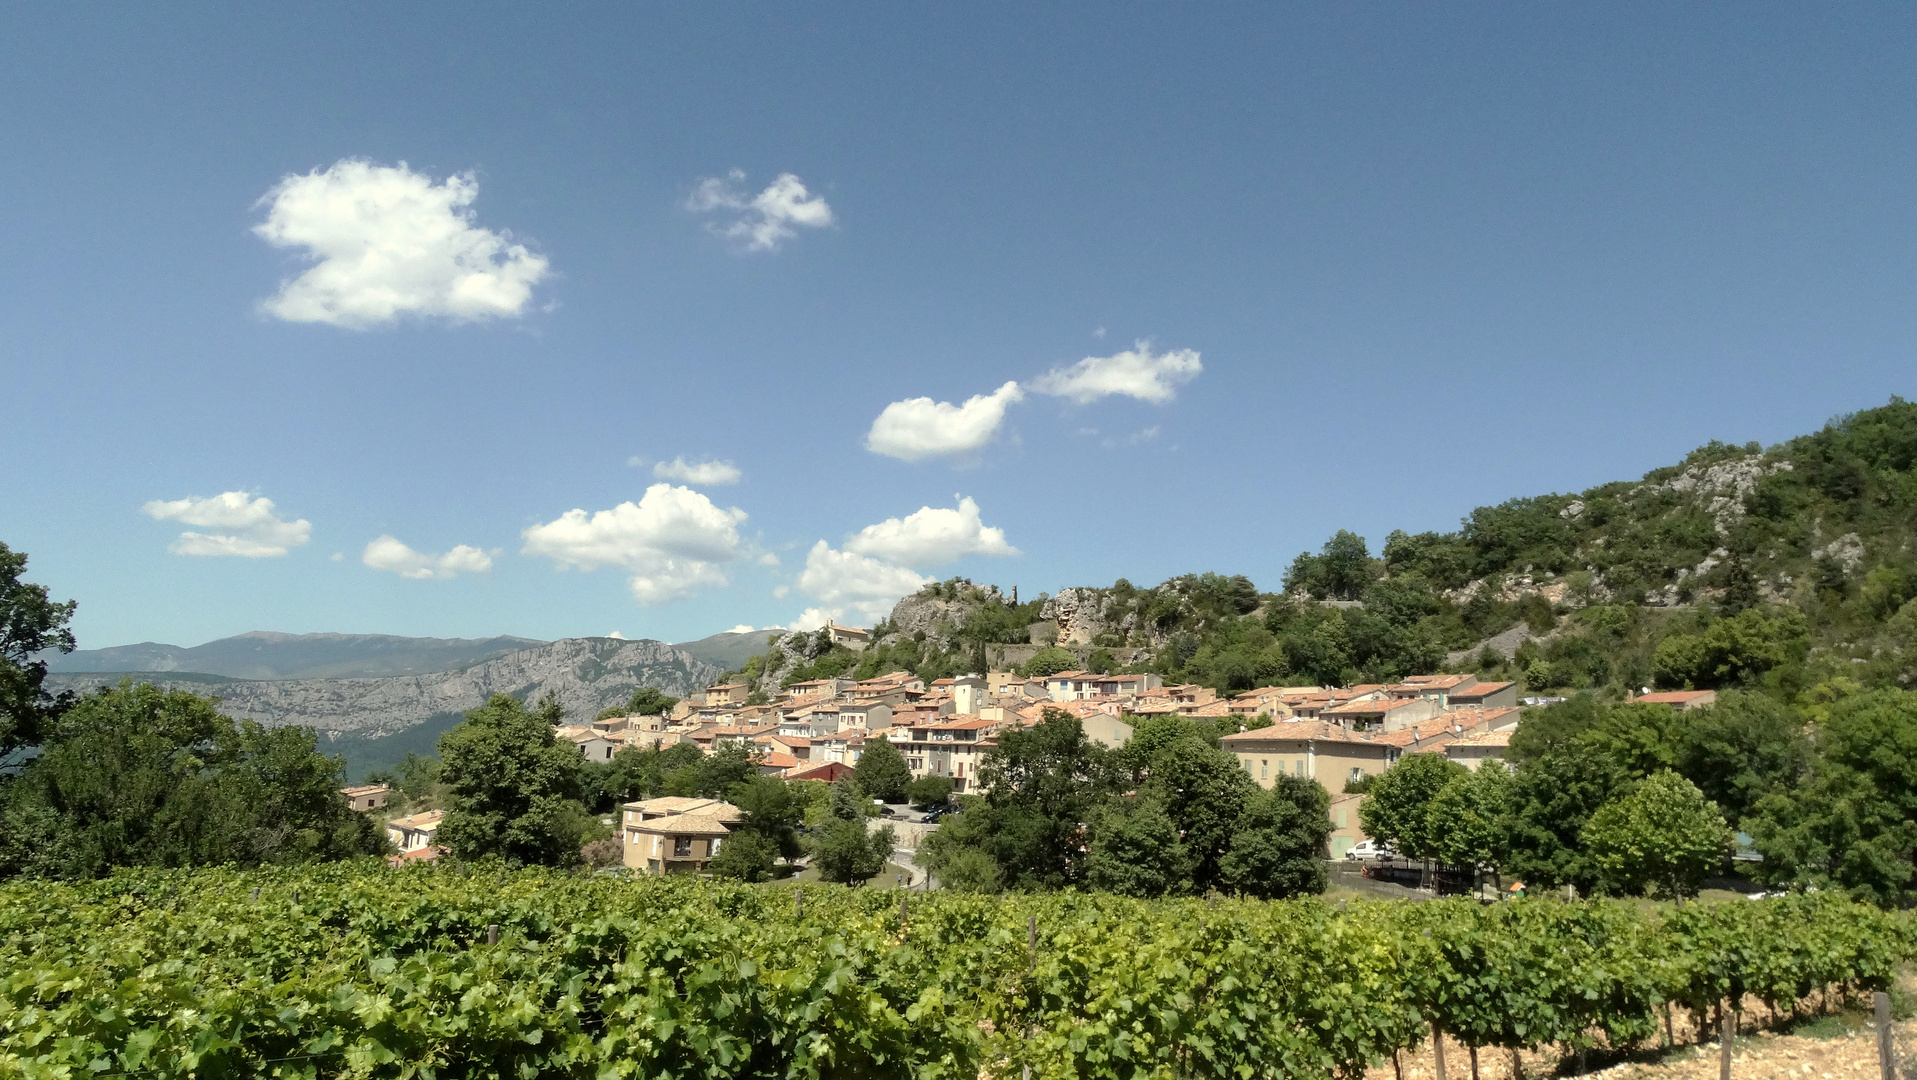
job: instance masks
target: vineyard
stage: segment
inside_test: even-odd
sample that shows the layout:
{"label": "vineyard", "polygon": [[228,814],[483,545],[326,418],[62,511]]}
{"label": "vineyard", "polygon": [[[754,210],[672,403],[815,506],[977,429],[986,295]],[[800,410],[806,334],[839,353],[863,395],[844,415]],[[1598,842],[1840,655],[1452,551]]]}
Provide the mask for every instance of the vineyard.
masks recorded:
{"label": "vineyard", "polygon": [[1097,894],[993,897],[780,887],[426,867],[393,873],[376,864],[291,871],[141,873],[81,885],[0,885],[0,1076],[737,1077],[1014,1077],[1305,1077],[1348,1077],[1430,1038],[1433,1023],[1471,1047],[1617,1046],[1659,1036],[1669,1006],[1697,1014],[1749,996],[1777,1011],[1887,985],[1914,942],[1907,918],[1825,895],[1646,912],[1630,904],[1533,899],[1497,905],[1218,901],[1130,901]]}

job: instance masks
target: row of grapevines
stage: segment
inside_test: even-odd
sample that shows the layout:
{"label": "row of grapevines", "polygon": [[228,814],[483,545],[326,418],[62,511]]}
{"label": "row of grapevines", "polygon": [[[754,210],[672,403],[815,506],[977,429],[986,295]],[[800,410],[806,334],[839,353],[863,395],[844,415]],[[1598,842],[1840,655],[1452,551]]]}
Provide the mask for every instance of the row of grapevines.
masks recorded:
{"label": "row of grapevines", "polygon": [[1103,895],[911,896],[829,887],[759,887],[676,879],[622,880],[448,866],[393,871],[375,863],[298,869],[132,873],[93,883],[0,885],[0,1076],[733,1077],[954,1077],[1168,1077],[1349,1076],[1440,1026],[1475,1046],[1587,1045],[1648,1037],[1665,1002],[1695,1009],[1747,993],[1786,1008],[1823,986],[1882,987],[1913,946],[1907,920],[1833,897],[1800,897],[1649,914],[1625,904],[1536,899],[1498,905],[1360,903],[1345,912],[1318,901],[1134,901]]}

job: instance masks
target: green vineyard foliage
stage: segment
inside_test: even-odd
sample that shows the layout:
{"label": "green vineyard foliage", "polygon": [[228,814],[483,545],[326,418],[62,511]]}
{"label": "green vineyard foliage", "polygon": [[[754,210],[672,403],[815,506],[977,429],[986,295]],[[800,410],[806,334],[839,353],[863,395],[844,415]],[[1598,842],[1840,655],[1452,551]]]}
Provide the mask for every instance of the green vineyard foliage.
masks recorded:
{"label": "green vineyard foliage", "polygon": [[862,1078],[1094,1077],[1350,1077],[1440,1028],[1477,1047],[1620,1045],[1653,1036],[1666,1003],[1698,1012],[1747,994],[1787,1009],[1817,992],[1883,989],[1914,944],[1907,918],[1825,894],[1654,911],[1626,903],[1535,898],[1488,906],[1457,900],[1412,904],[1120,899],[1109,895],[910,895],[902,918],[898,894],[836,887],[772,887],[448,866],[394,870],[375,863],[296,870],[141,872],[83,884],[13,883],[0,887],[0,1077],[297,1077]]}

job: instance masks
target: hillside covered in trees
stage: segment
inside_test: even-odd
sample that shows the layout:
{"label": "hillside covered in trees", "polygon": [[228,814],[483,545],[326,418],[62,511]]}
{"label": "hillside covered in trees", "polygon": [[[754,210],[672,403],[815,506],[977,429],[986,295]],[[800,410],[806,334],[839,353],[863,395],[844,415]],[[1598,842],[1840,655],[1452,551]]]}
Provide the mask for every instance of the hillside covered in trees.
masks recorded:
{"label": "hillside covered in trees", "polygon": [[1578,493],[1525,497],[1471,511],[1453,533],[1391,533],[1380,546],[1344,530],[1294,560],[1274,592],[1241,575],[1189,574],[1146,588],[1122,579],[1107,587],[1066,589],[1023,602],[962,578],[936,583],[905,599],[873,631],[873,646],[858,653],[813,634],[785,635],[742,670],[766,694],[800,679],[908,670],[930,679],[1003,664],[1040,674],[1069,667],[1146,671],[1230,693],[1268,684],[1355,684],[1445,668],[1521,680],[1530,691],[1592,690],[1612,699],[1643,688],[1763,687],[1787,699],[1869,687],[1910,687],[1917,666],[1917,405],[1897,399],[1773,447],[1709,443],[1676,464]]}

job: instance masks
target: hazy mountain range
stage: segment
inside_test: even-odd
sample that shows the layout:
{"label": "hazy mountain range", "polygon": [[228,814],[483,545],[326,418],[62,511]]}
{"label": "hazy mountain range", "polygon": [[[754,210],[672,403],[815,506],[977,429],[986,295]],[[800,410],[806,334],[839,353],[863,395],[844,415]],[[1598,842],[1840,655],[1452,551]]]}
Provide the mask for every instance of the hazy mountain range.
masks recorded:
{"label": "hazy mountain range", "polygon": [[352,774],[397,760],[406,751],[430,752],[438,735],[496,692],[531,702],[550,690],[573,719],[589,719],[603,709],[624,703],[642,685],[682,698],[762,649],[771,630],[746,633],[724,633],[678,646],[647,640],[577,638],[548,642],[506,636],[484,639],[437,639],[376,635],[249,633],[188,648],[155,643],[47,655],[50,689],[83,691],[124,678],[220,697],[224,713],[272,725],[299,724],[321,732],[329,751],[346,755]]}

